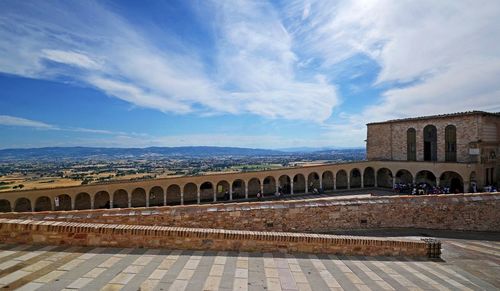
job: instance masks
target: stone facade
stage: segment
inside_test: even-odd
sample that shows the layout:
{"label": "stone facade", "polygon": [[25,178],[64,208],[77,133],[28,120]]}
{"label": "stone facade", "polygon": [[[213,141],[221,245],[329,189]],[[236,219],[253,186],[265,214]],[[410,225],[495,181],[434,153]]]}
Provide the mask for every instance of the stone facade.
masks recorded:
{"label": "stone facade", "polygon": [[173,226],[180,227],[264,231],[280,231],[310,233],[328,233],[336,230],[357,229],[410,228],[485,231],[500,231],[500,193],[485,193],[481,194],[456,194],[421,196],[400,196],[339,199],[340,198],[323,198],[308,200],[300,200],[202,205],[125,209],[96,210],[60,212],[22,213],[1,213],[0,218],[13,219],[26,219],[42,221],[100,223],[132,225]]}
{"label": "stone facade", "polygon": [[330,253],[348,255],[386,256],[433,257],[439,257],[440,243],[418,240],[357,237],[277,232],[265,232],[183,228],[151,226],[133,226],[87,223],[68,223],[40,221],[0,219],[0,242],[10,244],[35,244],[118,247],[135,247],[181,249],[224,251],[278,252]]}
{"label": "stone facade", "polygon": [[[416,161],[424,161],[424,128],[429,125],[435,126],[437,130],[437,157],[436,162],[446,162],[445,156],[445,128],[450,125],[456,126],[456,162],[463,163],[478,164],[480,168],[476,174],[475,179],[480,185],[496,183],[499,179],[500,175],[500,114],[476,111],[470,112],[395,120],[367,124],[367,160],[403,161],[407,161],[407,130],[413,128],[416,132]],[[492,178],[489,171],[493,172]]]}

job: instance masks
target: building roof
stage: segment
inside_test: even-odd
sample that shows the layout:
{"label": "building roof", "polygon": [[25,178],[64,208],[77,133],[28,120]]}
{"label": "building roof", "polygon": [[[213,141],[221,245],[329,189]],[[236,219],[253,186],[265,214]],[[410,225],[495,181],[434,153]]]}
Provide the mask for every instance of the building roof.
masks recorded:
{"label": "building roof", "polygon": [[445,114],[433,115],[417,117],[413,117],[398,119],[389,120],[385,121],[368,123],[367,125],[377,124],[392,123],[411,121],[425,120],[432,119],[445,118],[454,117],[467,116],[474,115],[491,116],[500,117],[500,112],[494,112],[478,111],[474,110],[474,111],[459,112],[455,113]]}

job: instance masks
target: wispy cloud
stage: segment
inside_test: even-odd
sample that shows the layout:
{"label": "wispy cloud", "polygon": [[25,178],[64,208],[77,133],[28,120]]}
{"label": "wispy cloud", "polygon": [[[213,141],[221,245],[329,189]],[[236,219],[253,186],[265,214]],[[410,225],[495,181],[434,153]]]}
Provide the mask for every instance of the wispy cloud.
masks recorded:
{"label": "wispy cloud", "polygon": [[48,124],[43,122],[17,117],[6,115],[0,115],[0,125],[9,126],[13,126],[30,127],[39,129],[54,130],[58,130],[59,128],[53,125]]}

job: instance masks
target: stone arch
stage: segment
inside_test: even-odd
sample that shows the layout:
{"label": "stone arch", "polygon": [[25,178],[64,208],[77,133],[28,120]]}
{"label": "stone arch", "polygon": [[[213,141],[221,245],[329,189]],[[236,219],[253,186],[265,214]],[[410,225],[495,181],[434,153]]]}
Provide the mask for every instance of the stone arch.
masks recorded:
{"label": "stone arch", "polygon": [[457,149],[456,144],[457,146],[456,127],[453,125],[449,125],[445,127],[445,161],[448,162],[456,162],[457,160]]}
{"label": "stone arch", "polygon": [[315,172],[311,172],[308,176],[308,191],[312,193],[314,189],[320,190],[320,181],[318,173]]}
{"label": "stone arch", "polygon": [[94,209],[109,209],[110,207],[110,196],[108,192],[106,191],[98,191],[94,196]]}
{"label": "stone arch", "polygon": [[155,186],[151,188],[149,192],[149,206],[153,207],[154,206],[163,206],[164,204],[164,191],[162,187],[158,186]]}
{"label": "stone arch", "polygon": [[1,199],[0,202],[0,212],[11,212],[12,210],[10,201],[9,201],[5,199]]}
{"label": "stone arch", "polygon": [[237,199],[244,198],[245,196],[245,183],[244,181],[240,179],[237,179],[232,182],[232,193],[233,199]]}
{"label": "stone arch", "polygon": [[192,183],[188,183],[184,185],[183,193],[184,199],[184,204],[197,204],[197,195],[198,187],[196,184]]}
{"label": "stone arch", "polygon": [[348,185],[347,174],[345,170],[339,170],[336,174],[336,188],[339,189],[347,189],[348,187]]}
{"label": "stone arch", "polygon": [[261,184],[259,179],[257,178],[253,178],[248,181],[248,197],[256,197],[258,192],[261,190],[260,185]]}
{"label": "stone arch", "polygon": [[229,193],[230,183],[225,180],[221,180],[223,181],[219,181],[216,186],[216,196],[217,200],[220,200],[229,199]]}
{"label": "stone arch", "polygon": [[416,183],[419,184],[424,183],[428,184],[432,186],[436,186],[436,177],[432,172],[425,170],[421,170],[423,171],[419,171],[416,175]]}
{"label": "stone arch", "polygon": [[263,181],[263,194],[266,195],[273,195],[275,192],[276,194],[276,182],[275,178],[271,176],[267,176]]}
{"label": "stone arch", "polygon": [[44,211],[51,211],[52,209],[52,202],[50,198],[46,196],[41,196],[36,199],[35,206],[35,212]]}
{"label": "stone arch", "polygon": [[205,202],[209,202],[214,200],[214,190],[215,190],[212,183],[207,181],[208,182],[205,182],[200,185],[200,201]]}
{"label": "stone arch", "polygon": [[416,130],[413,128],[409,128],[407,131],[407,160],[410,161],[416,161]]}
{"label": "stone arch", "polygon": [[403,169],[401,169],[397,171],[396,176],[396,183],[411,184],[413,184],[413,176],[410,171]]}
{"label": "stone arch", "polygon": [[123,189],[118,189],[120,190],[116,190],[113,195],[113,208],[128,208],[129,206],[129,197],[127,191],[126,191]]}
{"label": "stone arch", "polygon": [[433,125],[428,125],[424,127],[423,133],[424,139],[423,137],[424,147],[424,161],[437,161],[437,130],[435,126]]}
{"label": "stone arch", "polygon": [[32,210],[31,202],[28,198],[20,197],[22,198],[18,198],[15,202],[15,206],[14,211],[17,212],[31,212]]}
{"label": "stone arch", "polygon": [[387,168],[379,168],[377,172],[377,185],[378,187],[387,188],[392,188],[393,186],[393,175],[391,171]]}
{"label": "stone arch", "polygon": [[72,209],[71,201],[71,197],[69,195],[65,194],[61,194],[55,197],[59,200],[58,201],[57,205],[55,201],[54,202],[55,210],[62,211],[68,211]]}
{"label": "stone arch", "polygon": [[78,193],[75,198],[75,210],[80,210],[91,209],[91,198],[89,194],[85,192],[80,192],[82,193]]}
{"label": "stone arch", "polygon": [[453,171],[446,171],[442,173],[440,177],[440,181],[439,185],[442,187],[449,187],[450,194],[451,193],[463,193],[464,191],[464,186],[463,179],[461,175]]}
{"label": "stone arch", "polygon": [[361,173],[359,169],[355,168],[350,171],[350,188],[359,188],[362,186],[361,183]]}
{"label": "stone arch", "polygon": [[363,179],[364,187],[374,187],[375,185],[375,172],[373,168],[372,167],[368,167],[364,169],[363,175]]}
{"label": "stone arch", "polygon": [[143,188],[139,187],[135,189],[134,189],[131,194],[131,207],[146,207],[146,192]]}
{"label": "stone arch", "polygon": [[281,193],[284,194],[290,194],[291,192],[291,180],[289,176],[287,175],[281,175],[278,180],[279,190],[281,190]]}
{"label": "stone arch", "polygon": [[166,198],[167,196],[167,205],[180,205],[181,203],[181,190],[180,186],[176,184],[172,184],[167,187]]}
{"label": "stone arch", "polygon": [[322,175],[322,182],[323,190],[326,191],[330,191],[334,190],[334,177],[332,172],[330,171],[324,171]]}
{"label": "stone arch", "polygon": [[306,183],[304,175],[299,173],[300,174],[296,174],[293,179],[293,192],[294,194],[301,193],[305,193]]}

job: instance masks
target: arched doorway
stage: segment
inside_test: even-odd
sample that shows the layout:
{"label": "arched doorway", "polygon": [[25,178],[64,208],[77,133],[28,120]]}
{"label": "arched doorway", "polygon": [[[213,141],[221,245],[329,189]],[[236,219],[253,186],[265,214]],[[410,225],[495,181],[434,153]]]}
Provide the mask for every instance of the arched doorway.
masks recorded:
{"label": "arched doorway", "polygon": [[330,171],[324,171],[322,175],[322,182],[323,190],[326,191],[333,191],[334,189],[334,180],[333,173]]}
{"label": "arched doorway", "polygon": [[166,199],[167,197],[167,205],[180,205],[181,203],[181,189],[179,185],[173,184],[174,185],[169,185],[167,188]]}
{"label": "arched doorway", "polygon": [[377,186],[383,188],[392,188],[393,186],[393,177],[392,173],[389,169],[385,168],[382,168],[377,171]]}
{"label": "arched doorway", "polygon": [[364,187],[374,187],[375,185],[375,172],[373,168],[372,167],[368,167],[364,169],[363,175],[363,179]]}
{"label": "arched doorway", "polygon": [[31,202],[29,199],[22,197],[24,198],[18,198],[15,203],[15,206],[14,211],[17,212],[30,212],[32,211]]}
{"label": "arched doorway", "polygon": [[219,181],[216,187],[216,192],[217,200],[229,200],[229,188],[230,184],[227,181],[223,180],[224,181]]}
{"label": "arched doorway", "polygon": [[271,195],[275,194],[276,190],[276,183],[275,178],[271,176],[267,176],[263,181],[263,194],[267,196],[267,195]]}
{"label": "arched doorway", "polygon": [[296,174],[293,179],[293,193],[296,194],[301,193],[305,193],[305,186],[306,184],[304,175],[300,174]]}
{"label": "arched doorway", "polygon": [[10,202],[9,201],[5,199],[1,199],[0,202],[0,212],[10,212],[12,211]]}
{"label": "arched doorway", "polygon": [[261,191],[260,186],[260,180],[257,178],[252,178],[248,183],[248,197],[256,197],[258,192],[260,192]]}
{"label": "arched doorway", "polygon": [[125,190],[122,189],[116,190],[113,195],[113,208],[128,208],[129,206],[129,201],[128,194]]}
{"label": "arched doorway", "polygon": [[142,188],[137,188],[133,190],[131,196],[131,207],[146,207],[146,191]]}
{"label": "arched doorway", "polygon": [[198,188],[196,184],[192,183],[187,183],[184,187],[183,194],[184,192],[184,204],[186,205],[193,204],[197,204],[197,198]]}
{"label": "arched doorway", "polygon": [[210,202],[214,200],[214,190],[213,186],[211,182],[205,182],[201,184],[200,189],[200,201],[203,202]]}
{"label": "arched doorway", "polygon": [[151,188],[149,192],[149,206],[153,207],[154,206],[163,206],[164,204],[164,192],[162,187],[158,186],[155,186]]}
{"label": "arched doorway", "polygon": [[291,180],[289,176],[287,175],[283,175],[279,177],[279,188],[281,189],[281,193],[284,194],[290,194],[291,192]]}
{"label": "arched doorway", "polygon": [[435,126],[433,125],[427,125],[424,129],[423,133],[424,135],[424,161],[437,161],[437,130]]}
{"label": "arched doorway", "polygon": [[54,201],[55,210],[60,211],[67,211],[71,210],[71,198],[69,195],[65,194],[61,194],[56,197],[58,199]]}
{"label": "arched doorway", "polygon": [[37,197],[35,204],[35,210],[36,212],[43,211],[51,211],[52,209],[52,205],[51,200],[48,196]]}
{"label": "arched doorway", "polygon": [[318,192],[320,188],[320,182],[319,175],[315,172],[311,172],[308,176],[308,191],[311,193],[315,192],[314,191],[315,188]]}
{"label": "arched doorway", "polygon": [[458,173],[451,171],[446,171],[441,174],[440,179],[440,187],[445,187],[449,188],[449,192],[452,193],[463,193],[464,191],[464,187],[463,178]]}
{"label": "arched doorway", "polygon": [[348,187],[348,181],[347,174],[345,170],[341,170],[336,173],[336,189],[347,189]]}
{"label": "arched doorway", "polygon": [[232,192],[233,199],[238,199],[245,198],[245,183],[243,180],[239,179],[233,181],[232,186],[233,194]]}
{"label": "arched doorway", "polygon": [[361,174],[359,170],[360,169],[355,168],[350,171],[350,188],[360,188],[361,186]]}
{"label": "arched doorway", "polygon": [[82,210],[91,209],[91,198],[89,194],[84,192],[80,192],[82,193],[78,193],[75,198],[75,210]]}
{"label": "arched doorway", "polygon": [[108,192],[104,191],[100,191],[96,193],[94,197],[94,209],[109,209],[110,207],[110,196]]}
{"label": "arched doorway", "polygon": [[412,184],[413,182],[413,177],[411,173],[408,170],[402,169],[396,173],[396,183],[403,184]]}
{"label": "arched doorway", "polygon": [[418,184],[422,184],[424,183],[428,185],[429,186],[436,186],[436,179],[435,175],[432,172],[425,170],[418,172],[416,176],[416,183]]}

